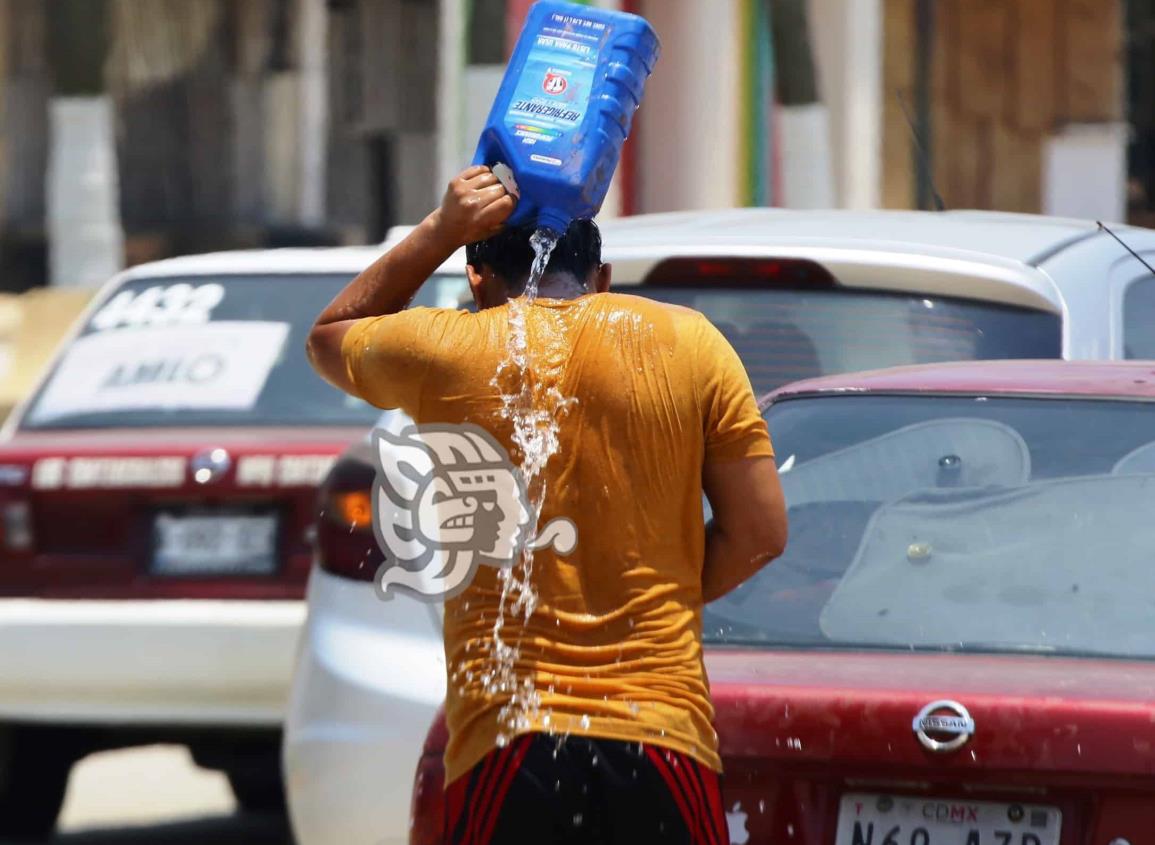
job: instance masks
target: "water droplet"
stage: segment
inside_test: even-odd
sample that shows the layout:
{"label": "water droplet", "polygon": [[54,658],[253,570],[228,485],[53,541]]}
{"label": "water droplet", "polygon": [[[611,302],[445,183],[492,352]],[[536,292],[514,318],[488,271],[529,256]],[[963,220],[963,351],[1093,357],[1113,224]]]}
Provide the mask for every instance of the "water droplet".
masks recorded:
{"label": "water droplet", "polygon": [[758,804],[759,814],[764,813],[765,809],[765,800],[759,800]]}
{"label": "water droplet", "polygon": [[787,833],[789,837],[793,838],[794,834],[794,828],[793,824],[787,824]]}
{"label": "water droplet", "polygon": [[504,748],[508,743],[507,737],[503,734],[498,734],[495,740],[496,744],[498,748]]}
{"label": "water droplet", "polygon": [[580,812],[574,814],[573,819],[573,825],[576,827],[581,827],[583,822],[583,816]]}
{"label": "water droplet", "polygon": [[583,730],[589,730],[591,722],[587,713],[580,718],[580,724]]}

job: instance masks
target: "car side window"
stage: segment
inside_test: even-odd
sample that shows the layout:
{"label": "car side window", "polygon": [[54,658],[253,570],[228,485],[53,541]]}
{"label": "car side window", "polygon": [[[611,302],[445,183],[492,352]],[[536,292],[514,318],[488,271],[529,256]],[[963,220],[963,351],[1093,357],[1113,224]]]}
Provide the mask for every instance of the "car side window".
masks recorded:
{"label": "car side window", "polygon": [[1155,358],[1155,277],[1139,278],[1128,286],[1124,295],[1123,308],[1124,328],[1123,339],[1125,359],[1149,360]]}

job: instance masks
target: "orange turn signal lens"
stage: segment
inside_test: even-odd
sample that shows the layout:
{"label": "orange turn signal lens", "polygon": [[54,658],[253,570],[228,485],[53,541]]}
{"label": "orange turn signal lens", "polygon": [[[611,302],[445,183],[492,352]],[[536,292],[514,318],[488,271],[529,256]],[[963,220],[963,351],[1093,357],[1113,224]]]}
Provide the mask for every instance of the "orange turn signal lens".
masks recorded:
{"label": "orange turn signal lens", "polygon": [[350,527],[350,529],[369,529],[372,525],[372,499],[369,491],[350,491],[348,492],[336,492],[331,495],[330,512],[333,519]]}

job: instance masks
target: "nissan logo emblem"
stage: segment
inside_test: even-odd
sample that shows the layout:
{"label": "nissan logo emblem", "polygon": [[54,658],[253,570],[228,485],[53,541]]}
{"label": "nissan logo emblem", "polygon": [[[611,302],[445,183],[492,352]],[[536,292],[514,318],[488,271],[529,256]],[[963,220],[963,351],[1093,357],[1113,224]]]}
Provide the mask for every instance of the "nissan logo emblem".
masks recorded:
{"label": "nissan logo emblem", "polygon": [[963,705],[951,700],[937,700],[923,707],[913,721],[913,730],[921,745],[931,752],[946,753],[957,750],[967,743],[975,733],[975,723],[969,712]]}

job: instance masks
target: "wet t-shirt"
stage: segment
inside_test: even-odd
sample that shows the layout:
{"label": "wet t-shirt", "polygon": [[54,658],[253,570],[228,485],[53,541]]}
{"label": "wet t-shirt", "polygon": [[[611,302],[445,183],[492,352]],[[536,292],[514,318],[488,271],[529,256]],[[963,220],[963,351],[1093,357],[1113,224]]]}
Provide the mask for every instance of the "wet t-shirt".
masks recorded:
{"label": "wet t-shirt", "polygon": [[[702,578],[705,540],[702,501],[702,470],[705,461],[731,461],[774,454],[742,362],[721,334],[697,312],[633,296],[597,293],[572,300],[541,299],[523,308],[532,400],[557,420],[557,448],[541,475],[547,489],[538,526],[563,517],[574,521],[577,545],[564,557],[552,548],[535,552],[531,579],[538,601],[528,618],[507,607],[500,637],[518,650],[512,673],[517,684],[531,683],[538,699],[529,707],[519,707],[520,731],[548,731],[654,744],[685,752],[713,769],[721,769],[701,642]],[[423,307],[357,322],[346,335],[343,351],[350,378],[363,398],[382,408],[401,408],[419,424],[475,424],[490,432],[518,465],[522,458],[502,394],[516,392],[519,368],[509,368],[512,304],[475,313]],[[449,676],[446,711],[450,737],[445,757],[447,783],[464,774],[508,734],[510,692],[492,690],[493,632],[502,596],[498,568],[482,565],[467,588],[446,602],[444,639]]]}

